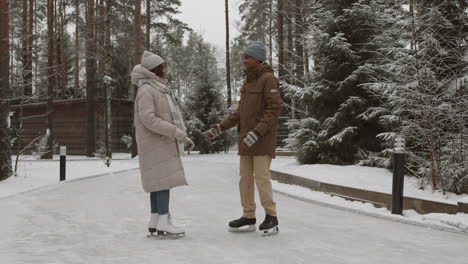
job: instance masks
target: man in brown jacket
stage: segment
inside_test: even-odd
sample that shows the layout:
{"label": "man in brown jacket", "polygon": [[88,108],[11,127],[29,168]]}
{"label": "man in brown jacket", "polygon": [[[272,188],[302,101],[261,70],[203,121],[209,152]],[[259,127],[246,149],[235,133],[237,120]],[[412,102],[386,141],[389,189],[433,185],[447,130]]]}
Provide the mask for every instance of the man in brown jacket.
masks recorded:
{"label": "man in brown jacket", "polygon": [[281,111],[281,101],[278,83],[271,66],[266,64],[266,50],[263,43],[255,41],[244,50],[244,63],[246,78],[241,89],[241,97],[238,109],[219,124],[214,124],[206,134],[211,139],[217,137],[224,131],[237,125],[239,134],[238,151],[240,158],[240,180],[239,185],[243,214],[242,218],[229,222],[229,231],[255,231],[255,225],[256,221],[255,212],[256,207],[254,197],[254,181],[257,187],[262,205],[265,210],[266,216],[264,222],[258,227],[265,234],[273,234],[278,232],[278,225],[276,205],[273,200],[270,170],[271,161],[275,156],[278,118]]}

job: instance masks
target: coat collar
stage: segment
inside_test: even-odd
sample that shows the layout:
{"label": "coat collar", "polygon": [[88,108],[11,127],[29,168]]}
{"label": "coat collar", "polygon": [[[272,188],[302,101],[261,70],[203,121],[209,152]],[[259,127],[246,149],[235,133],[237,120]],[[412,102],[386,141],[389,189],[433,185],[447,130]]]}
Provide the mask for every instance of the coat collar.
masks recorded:
{"label": "coat collar", "polygon": [[267,72],[269,72],[273,73],[273,69],[270,65],[266,64],[260,64],[260,65],[253,69],[251,69],[245,70],[245,73],[247,81],[252,81],[257,79],[263,74]]}

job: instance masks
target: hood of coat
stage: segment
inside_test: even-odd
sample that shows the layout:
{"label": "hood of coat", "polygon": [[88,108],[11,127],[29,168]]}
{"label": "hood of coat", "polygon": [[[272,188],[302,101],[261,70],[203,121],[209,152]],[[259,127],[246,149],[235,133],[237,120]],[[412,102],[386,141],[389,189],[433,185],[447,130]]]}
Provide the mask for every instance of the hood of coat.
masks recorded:
{"label": "hood of coat", "polygon": [[161,78],[157,76],[157,75],[143,67],[140,63],[133,68],[131,75],[131,83],[138,86],[138,82],[142,80],[154,80],[165,85],[167,84],[167,80]]}
{"label": "hood of coat", "polygon": [[271,65],[265,64],[260,64],[259,66],[253,69],[246,70],[245,72],[247,80],[248,81],[250,81],[258,79],[262,74],[267,72],[274,73],[274,71]]}

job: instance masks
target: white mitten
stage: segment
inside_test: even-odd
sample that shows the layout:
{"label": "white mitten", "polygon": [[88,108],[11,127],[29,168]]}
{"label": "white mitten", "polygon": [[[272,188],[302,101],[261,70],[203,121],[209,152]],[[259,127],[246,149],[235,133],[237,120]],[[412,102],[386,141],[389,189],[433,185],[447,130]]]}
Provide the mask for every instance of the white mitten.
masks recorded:
{"label": "white mitten", "polygon": [[222,134],[222,130],[220,124],[214,124],[210,126],[211,128],[207,131],[204,134],[211,140],[215,139],[217,137],[221,134]]}
{"label": "white mitten", "polygon": [[248,146],[246,147],[251,147],[253,145],[258,141],[259,137],[256,132],[252,130],[247,135],[243,140],[244,144]]}

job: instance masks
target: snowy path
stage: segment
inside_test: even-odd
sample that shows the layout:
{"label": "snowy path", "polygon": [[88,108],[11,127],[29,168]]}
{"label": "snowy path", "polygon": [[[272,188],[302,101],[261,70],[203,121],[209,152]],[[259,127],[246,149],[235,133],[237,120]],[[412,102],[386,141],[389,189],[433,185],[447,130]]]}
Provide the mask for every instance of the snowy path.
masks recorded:
{"label": "snowy path", "polygon": [[[156,240],[145,237],[148,217],[149,197],[141,191],[139,171],[134,171],[55,185],[5,199],[0,199],[0,263],[10,264],[23,263],[96,263],[105,264],[187,263],[400,263],[466,263],[468,256],[468,236],[412,226],[319,206],[276,194],[281,232],[278,236],[261,237],[259,233],[235,234],[227,233],[227,221],[240,216],[239,197],[237,187],[237,157],[231,156],[224,158],[195,156],[183,158],[190,186],[176,189],[171,193],[171,206],[174,220],[187,226],[187,236],[179,240]],[[258,204],[258,220],[263,220],[264,214]]]}

